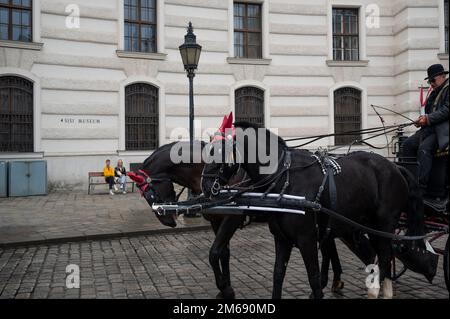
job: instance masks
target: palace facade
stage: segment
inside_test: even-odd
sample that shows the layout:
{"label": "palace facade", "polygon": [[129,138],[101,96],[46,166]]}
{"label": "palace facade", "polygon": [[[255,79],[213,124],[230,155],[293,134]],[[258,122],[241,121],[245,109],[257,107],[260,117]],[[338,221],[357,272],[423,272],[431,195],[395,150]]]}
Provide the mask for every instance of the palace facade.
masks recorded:
{"label": "palace facade", "polygon": [[[157,147],[177,138],[180,128],[188,129],[188,83],[178,48],[183,42],[188,22],[192,21],[198,42],[203,48],[194,83],[195,95],[195,117],[202,129],[218,127],[224,114],[234,111],[238,119],[252,121],[277,130],[285,138],[324,134],[380,126],[380,120],[370,105],[380,105],[415,119],[419,111],[419,87],[427,85],[424,80],[428,65],[441,62],[448,70],[448,0],[171,0],[1,0],[0,5],[0,160],[47,160],[49,181],[52,188],[86,188],[88,171],[101,171],[106,157],[115,162],[120,157],[127,164],[141,162]],[[310,147],[341,145],[351,142],[348,137],[323,139]],[[383,110],[379,110],[387,124],[404,123],[406,119]],[[377,145],[386,144],[386,137],[380,137],[370,142]]]}

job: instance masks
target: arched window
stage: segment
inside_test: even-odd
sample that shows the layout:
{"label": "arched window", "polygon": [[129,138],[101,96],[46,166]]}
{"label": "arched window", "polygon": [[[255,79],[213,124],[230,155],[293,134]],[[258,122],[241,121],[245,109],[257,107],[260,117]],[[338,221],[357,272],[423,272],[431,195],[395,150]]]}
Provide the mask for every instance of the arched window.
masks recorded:
{"label": "arched window", "polygon": [[125,87],[125,122],[126,144],[126,150],[155,150],[158,146],[159,140],[158,136],[159,136],[158,88],[148,84],[142,83],[135,83]]}
{"label": "arched window", "polygon": [[0,152],[34,152],[33,137],[33,83],[23,78],[14,76],[4,76],[0,78]]}
{"label": "arched window", "polygon": [[[345,87],[337,90],[334,93],[334,121],[335,133],[339,133],[357,130],[361,130],[361,91],[357,89],[349,87]],[[350,135],[344,136],[335,136],[335,145],[343,145],[351,143],[355,140],[360,138],[360,136]]]}
{"label": "arched window", "polygon": [[251,123],[258,124],[263,127],[265,123],[264,120],[264,91],[255,87],[243,87],[236,90],[235,93],[235,113],[236,121],[246,121]]}

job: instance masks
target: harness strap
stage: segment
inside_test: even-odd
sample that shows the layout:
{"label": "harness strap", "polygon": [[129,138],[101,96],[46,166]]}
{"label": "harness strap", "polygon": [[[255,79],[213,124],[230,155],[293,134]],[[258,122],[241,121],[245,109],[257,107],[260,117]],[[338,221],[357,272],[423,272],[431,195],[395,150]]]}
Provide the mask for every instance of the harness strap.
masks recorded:
{"label": "harness strap", "polygon": [[[283,170],[267,190],[263,194],[261,198],[264,199],[267,195],[278,183],[286,171],[286,180],[281,190],[277,199],[277,203],[281,201],[285,192],[290,184],[290,168],[292,163],[291,150],[287,149],[283,151],[284,163]],[[278,218],[279,214],[271,217],[275,219],[275,223],[272,224],[273,227],[276,227],[277,231],[286,242],[290,242],[288,238],[284,232],[283,232],[281,227],[280,227]]]}
{"label": "harness strap", "polygon": [[[327,182],[328,178],[328,174],[327,172],[324,176],[324,177],[317,193],[314,202],[316,204],[320,204],[320,199],[324,190],[326,182]],[[320,238],[320,231],[318,219],[318,214],[320,211],[320,209],[318,208],[313,210],[314,215],[314,219],[317,237],[318,238]]]}
{"label": "harness strap", "polygon": [[[263,194],[261,198],[261,199],[265,199],[267,195],[268,194],[274,189],[284,174],[285,170],[286,172],[286,167],[290,166],[291,159],[290,152],[291,151],[287,150],[282,152],[282,158],[284,158],[284,162],[285,161],[283,169],[279,175],[273,180],[271,184],[268,188]],[[280,166],[281,161],[280,159],[279,164]],[[289,162],[289,165],[286,164]]]}
{"label": "harness strap", "polygon": [[[330,209],[334,211],[336,210],[337,202],[337,191],[334,176],[335,174],[339,174],[341,172],[341,168],[335,159],[331,158],[325,152],[320,152],[314,156],[318,161],[321,167],[324,177],[315,199],[315,203],[319,204],[326,184],[328,180],[329,189]],[[323,242],[327,240],[330,235],[331,231],[331,227],[332,219],[328,216],[327,224],[323,238],[320,240],[319,245],[322,246]],[[317,237],[320,238],[320,229],[318,220],[317,216],[318,210],[314,212],[315,223],[316,225]]]}
{"label": "harness strap", "polygon": [[286,171],[286,180],[282,188],[279,196],[277,200],[278,203],[282,198],[283,196],[290,184],[290,169],[292,161],[291,152],[290,150],[286,151],[286,155],[285,159],[284,168]]}
{"label": "harness strap", "polygon": [[176,201],[177,203],[179,199],[183,193],[186,188],[187,187],[183,187],[181,191],[177,194],[176,199]]}
{"label": "harness strap", "polygon": [[[337,191],[332,167],[328,167],[328,173],[329,177],[328,181],[329,185],[330,208],[331,210],[335,211],[337,206]],[[332,219],[330,217],[328,221],[328,222],[324,239],[325,240],[329,237],[331,230],[331,223]]]}

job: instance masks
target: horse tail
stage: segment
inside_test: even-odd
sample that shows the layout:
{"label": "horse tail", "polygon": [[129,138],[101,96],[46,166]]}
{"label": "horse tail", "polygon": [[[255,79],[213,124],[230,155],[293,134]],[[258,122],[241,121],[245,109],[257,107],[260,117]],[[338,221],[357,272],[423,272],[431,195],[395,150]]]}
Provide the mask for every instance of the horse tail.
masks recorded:
{"label": "horse tail", "polygon": [[406,210],[407,216],[407,223],[408,235],[412,236],[424,234],[424,208],[422,194],[420,190],[419,185],[414,176],[409,170],[401,166],[397,166],[405,179],[408,185],[408,202]]}

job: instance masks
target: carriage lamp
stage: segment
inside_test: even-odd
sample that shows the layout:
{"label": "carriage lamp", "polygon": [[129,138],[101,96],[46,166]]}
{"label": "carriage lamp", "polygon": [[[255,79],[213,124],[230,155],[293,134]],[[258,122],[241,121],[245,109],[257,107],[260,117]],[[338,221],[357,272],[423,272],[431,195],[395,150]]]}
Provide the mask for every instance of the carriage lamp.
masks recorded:
{"label": "carriage lamp", "polygon": [[[189,79],[189,128],[190,150],[190,161],[193,162],[193,151],[194,129],[194,100],[193,79],[195,76],[195,70],[197,69],[202,47],[196,43],[196,37],[193,31],[193,27],[191,22],[189,22],[186,35],[184,43],[179,47],[179,49],[184,67],[185,70]],[[194,217],[197,215],[194,213],[193,215],[185,214],[186,217]],[[191,198],[192,194],[189,189],[188,197]]]}

